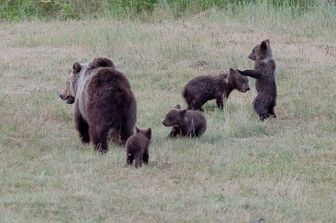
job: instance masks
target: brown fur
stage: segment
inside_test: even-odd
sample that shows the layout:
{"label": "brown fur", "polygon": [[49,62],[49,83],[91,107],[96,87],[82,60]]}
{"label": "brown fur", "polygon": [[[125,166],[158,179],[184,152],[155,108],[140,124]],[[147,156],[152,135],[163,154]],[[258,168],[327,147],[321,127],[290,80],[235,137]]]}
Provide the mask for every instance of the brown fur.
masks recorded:
{"label": "brown fur", "polygon": [[201,110],[203,105],[209,100],[216,99],[216,103],[219,108],[223,110],[224,102],[224,98],[227,99],[232,91],[236,89],[241,92],[247,92],[250,88],[248,82],[248,78],[241,75],[234,69],[230,69],[229,74],[210,75],[200,76],[195,78],[188,82],[183,91],[183,96],[185,100],[188,105],[188,109]]}
{"label": "brown fur", "polygon": [[147,130],[136,128],[136,134],[135,134],[128,139],[126,143],[126,161],[128,165],[132,165],[134,160],[134,164],[136,168],[141,167],[143,163],[148,164],[149,157],[149,153],[148,150],[151,140],[152,135],[151,130],[151,128],[147,129]]}
{"label": "brown fur", "polygon": [[277,91],[276,78],[276,64],[273,58],[272,52],[269,40],[266,40],[255,46],[251,53],[248,57],[252,60],[256,61],[254,69],[252,70],[239,71],[242,75],[251,77],[256,79],[256,85],[257,95],[253,103],[254,109],[258,115],[261,120],[263,120],[271,116],[276,117],[274,110],[275,105],[276,106]]}
{"label": "brown fur", "polygon": [[164,126],[168,127],[172,127],[172,129],[169,135],[170,138],[175,137],[178,135],[180,135],[184,137],[198,137],[202,135],[203,135],[206,130],[207,125],[206,124],[206,120],[201,112],[193,110],[181,110],[181,109],[180,105],[176,105],[173,109],[168,112],[165,118],[162,122]]}
{"label": "brown fur", "polygon": [[136,120],[136,101],[127,78],[121,72],[116,71],[112,61],[107,58],[95,58],[92,62],[82,65],[76,62],[73,66],[73,69],[67,82],[66,90],[59,96],[68,103],[75,103],[74,117],[76,126],[83,143],[87,143],[92,141],[96,149],[103,152],[107,151],[107,143],[106,139],[110,131],[114,131],[119,132],[122,144],[125,144],[127,139],[132,135]]}

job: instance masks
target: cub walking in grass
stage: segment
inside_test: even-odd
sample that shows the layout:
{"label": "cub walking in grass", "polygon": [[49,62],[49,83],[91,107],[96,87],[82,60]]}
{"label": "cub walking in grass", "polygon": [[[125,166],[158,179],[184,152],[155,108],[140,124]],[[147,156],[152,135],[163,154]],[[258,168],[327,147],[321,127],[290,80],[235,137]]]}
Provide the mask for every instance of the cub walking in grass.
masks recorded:
{"label": "cub walking in grass", "polygon": [[106,152],[108,148],[107,143],[107,139],[108,133],[112,130],[119,133],[121,140],[124,145],[127,139],[134,133],[134,128],[136,120],[136,101],[129,82],[127,78],[120,72],[116,70],[111,60],[107,58],[97,58],[86,64],[74,63],[73,68],[68,79],[65,91],[59,95],[61,99],[70,104],[75,103],[74,116],[75,124],[83,143],[88,143],[91,141],[94,145],[95,149],[102,152]]}
{"label": "cub walking in grass", "polygon": [[151,140],[152,133],[150,128],[146,130],[142,129],[140,129],[136,127],[136,133],[127,140],[126,145],[126,161],[128,165],[132,165],[134,160],[134,164],[136,168],[141,167],[143,163],[148,164],[149,157],[149,153],[148,150]]}
{"label": "cub walking in grass", "polygon": [[276,117],[274,110],[275,105],[276,106],[277,91],[276,76],[276,63],[273,57],[269,39],[263,41],[259,44],[254,47],[251,53],[248,58],[255,61],[255,65],[253,70],[248,70],[242,71],[238,70],[242,75],[251,77],[256,79],[256,84],[257,95],[253,103],[254,109],[262,121],[271,116]]}
{"label": "cub walking in grass", "polygon": [[247,92],[250,88],[248,82],[248,78],[242,75],[232,68],[229,70],[229,74],[209,75],[200,76],[193,79],[188,82],[184,89],[182,94],[186,101],[188,105],[188,109],[199,110],[203,111],[202,107],[208,100],[216,99],[217,106],[221,109],[223,109],[224,103],[224,98],[226,101],[232,91],[236,89],[241,92]]}
{"label": "cub walking in grass", "polygon": [[172,129],[168,136],[168,137],[172,138],[178,136],[176,135],[180,135],[184,137],[198,137],[204,134],[205,131],[207,126],[205,118],[201,112],[193,110],[181,110],[181,105],[177,105],[167,113],[165,118],[162,122],[164,126],[168,127],[172,127]]}

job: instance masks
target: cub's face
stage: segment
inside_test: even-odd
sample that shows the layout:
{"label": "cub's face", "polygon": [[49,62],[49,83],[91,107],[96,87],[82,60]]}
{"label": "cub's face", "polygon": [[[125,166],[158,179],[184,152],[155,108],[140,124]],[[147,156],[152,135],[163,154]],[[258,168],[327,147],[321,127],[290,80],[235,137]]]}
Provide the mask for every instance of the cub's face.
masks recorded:
{"label": "cub's face", "polygon": [[250,90],[249,84],[248,82],[248,78],[246,76],[240,75],[237,71],[236,78],[236,83],[237,89],[241,92],[246,92]]}
{"label": "cub's face", "polygon": [[162,123],[163,123],[163,125],[167,127],[179,125],[179,124],[184,117],[186,113],[186,110],[181,110],[181,106],[180,105],[176,105],[175,107],[166,114],[165,118]]}
{"label": "cub's face", "polygon": [[63,93],[59,94],[59,96],[62,100],[66,101],[67,104],[73,104],[75,101],[75,97],[76,93],[75,88],[76,90],[76,84],[80,74],[81,68],[82,70],[82,65],[81,65],[77,62],[73,64],[73,67],[71,71],[67,80],[65,90],[64,89]]}
{"label": "cub's face", "polygon": [[272,55],[272,53],[270,45],[270,41],[268,39],[263,41],[262,40],[261,44],[256,45],[253,49],[248,58],[255,61],[257,60],[261,60],[267,58],[267,57]]}
{"label": "cub's face", "polygon": [[174,109],[170,110],[166,115],[165,118],[162,123],[163,123],[164,126],[168,127],[178,125],[180,121],[180,110],[176,109]]}
{"label": "cub's face", "polygon": [[230,70],[229,77],[229,82],[234,82],[234,84],[236,87],[238,91],[242,92],[246,92],[250,90],[249,84],[248,82],[248,78],[245,76],[241,75],[238,71],[231,68]]}

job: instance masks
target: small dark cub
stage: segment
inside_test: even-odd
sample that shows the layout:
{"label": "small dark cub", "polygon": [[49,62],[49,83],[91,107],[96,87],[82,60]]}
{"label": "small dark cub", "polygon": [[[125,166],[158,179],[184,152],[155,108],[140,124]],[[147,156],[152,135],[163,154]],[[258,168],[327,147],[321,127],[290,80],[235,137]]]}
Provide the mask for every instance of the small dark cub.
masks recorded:
{"label": "small dark cub", "polygon": [[147,129],[148,130],[140,129],[136,127],[136,133],[129,138],[126,143],[126,161],[128,165],[133,165],[133,161],[136,168],[141,167],[143,163],[148,164],[149,157],[149,153],[148,150],[151,140],[152,133],[151,132],[151,128]]}
{"label": "small dark cub", "polygon": [[263,41],[259,44],[254,47],[248,58],[255,61],[255,65],[253,70],[238,71],[243,75],[251,77],[256,79],[255,86],[256,86],[257,94],[256,98],[254,100],[253,105],[254,109],[262,121],[271,116],[276,117],[274,110],[275,105],[276,106],[277,91],[276,76],[276,63],[273,57],[269,39]]}
{"label": "small dark cub", "polygon": [[172,138],[178,136],[176,135],[180,135],[183,137],[198,137],[204,134],[205,131],[207,126],[205,118],[201,112],[193,110],[182,110],[180,105],[176,105],[173,109],[168,112],[165,118],[162,122],[164,126],[168,127],[172,127],[172,129],[168,136],[168,137]]}
{"label": "small dark cub", "polygon": [[248,78],[242,75],[237,71],[231,68],[229,74],[209,75],[200,76],[193,79],[187,83],[182,94],[185,100],[188,105],[188,109],[199,110],[203,111],[202,107],[208,100],[216,99],[217,106],[221,109],[223,109],[224,103],[224,99],[226,100],[228,98],[232,91],[236,89],[241,92],[247,92],[250,88],[248,82]]}

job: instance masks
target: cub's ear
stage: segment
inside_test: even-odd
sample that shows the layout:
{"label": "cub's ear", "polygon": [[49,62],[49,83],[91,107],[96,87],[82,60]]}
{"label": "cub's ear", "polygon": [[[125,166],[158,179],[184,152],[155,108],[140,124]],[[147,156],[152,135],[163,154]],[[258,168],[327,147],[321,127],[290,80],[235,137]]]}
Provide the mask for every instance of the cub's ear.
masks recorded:
{"label": "cub's ear", "polygon": [[183,118],[185,117],[187,110],[185,109],[183,110],[181,110],[180,113],[180,117]]}
{"label": "cub's ear", "polygon": [[262,41],[261,46],[260,44],[260,48],[262,51],[266,51],[267,49],[267,42],[266,41]]}
{"label": "cub's ear", "polygon": [[271,40],[267,39],[264,41],[269,45],[270,45],[270,41]]}
{"label": "cub's ear", "polygon": [[149,128],[148,130],[147,128],[146,135],[149,139],[150,137],[151,139],[152,132],[151,128]]}
{"label": "cub's ear", "polygon": [[237,74],[238,70],[231,68],[229,70],[229,74],[232,75],[233,75]]}
{"label": "cub's ear", "polygon": [[73,64],[73,70],[77,73],[79,73],[81,71],[82,67],[82,65],[80,63],[76,62]]}
{"label": "cub's ear", "polygon": [[135,127],[136,131],[136,133],[139,133],[140,131],[141,130],[137,127]]}
{"label": "cub's ear", "polygon": [[178,104],[173,108],[177,109],[181,109],[181,108],[180,104]]}
{"label": "cub's ear", "polygon": [[230,83],[234,82],[235,78],[236,80],[236,76],[238,72],[238,71],[232,68],[230,68],[229,73],[229,75],[227,77],[227,82]]}

